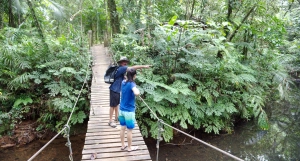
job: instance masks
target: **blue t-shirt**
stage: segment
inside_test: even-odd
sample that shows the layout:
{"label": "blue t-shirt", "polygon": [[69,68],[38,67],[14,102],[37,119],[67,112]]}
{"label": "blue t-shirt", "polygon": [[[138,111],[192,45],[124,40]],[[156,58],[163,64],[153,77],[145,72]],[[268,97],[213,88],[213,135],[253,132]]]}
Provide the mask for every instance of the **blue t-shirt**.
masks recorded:
{"label": "blue t-shirt", "polygon": [[121,91],[121,84],[124,79],[124,76],[128,67],[126,66],[120,66],[117,70],[117,71],[115,75],[115,79],[114,84],[113,82],[109,88],[111,90],[115,92],[120,93]]}
{"label": "blue t-shirt", "polygon": [[136,84],[133,82],[126,82],[125,79],[122,83],[122,88],[121,86],[122,90],[121,97],[120,110],[123,111],[130,112],[134,112],[135,110],[135,96],[132,90],[133,87],[136,87]]}

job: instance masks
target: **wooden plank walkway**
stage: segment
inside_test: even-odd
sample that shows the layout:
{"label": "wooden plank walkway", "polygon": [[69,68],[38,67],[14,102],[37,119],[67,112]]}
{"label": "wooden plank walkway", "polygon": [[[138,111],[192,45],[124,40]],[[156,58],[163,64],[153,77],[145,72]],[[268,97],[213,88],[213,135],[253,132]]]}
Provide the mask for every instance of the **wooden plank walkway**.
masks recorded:
{"label": "wooden plank walkway", "polygon": [[[129,152],[121,150],[121,143],[119,134],[120,132],[120,125],[118,124],[117,128],[113,128],[108,126],[109,116],[109,84],[104,83],[103,77],[108,66],[111,61],[103,45],[98,45],[93,47],[92,48],[92,52],[94,61],[93,72],[93,79],[91,89],[91,102],[90,114],[86,136],[85,140],[85,144],[82,153],[82,160],[91,160],[91,154],[97,153],[97,158],[94,160],[105,161],[114,161],[137,160],[151,160],[150,154],[141,134],[138,125],[133,131],[133,139],[132,146],[139,146],[139,149],[136,151]],[[125,137],[125,141],[127,140]]]}

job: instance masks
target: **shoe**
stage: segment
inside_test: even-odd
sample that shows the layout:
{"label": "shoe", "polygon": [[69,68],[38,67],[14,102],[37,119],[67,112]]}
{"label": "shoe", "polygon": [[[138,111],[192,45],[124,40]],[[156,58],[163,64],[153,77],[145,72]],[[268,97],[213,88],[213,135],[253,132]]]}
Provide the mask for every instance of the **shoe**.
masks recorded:
{"label": "shoe", "polygon": [[134,151],[138,150],[138,146],[132,146],[130,151],[129,149],[128,152]]}
{"label": "shoe", "polygon": [[125,145],[123,149],[123,147],[121,147],[121,150],[125,150],[127,147],[127,145]]}
{"label": "shoe", "polygon": [[93,160],[95,160],[97,157],[97,153],[93,153],[93,155],[92,153],[90,159]]}
{"label": "shoe", "polygon": [[108,125],[114,128],[116,127],[116,124],[113,122],[109,122]]}

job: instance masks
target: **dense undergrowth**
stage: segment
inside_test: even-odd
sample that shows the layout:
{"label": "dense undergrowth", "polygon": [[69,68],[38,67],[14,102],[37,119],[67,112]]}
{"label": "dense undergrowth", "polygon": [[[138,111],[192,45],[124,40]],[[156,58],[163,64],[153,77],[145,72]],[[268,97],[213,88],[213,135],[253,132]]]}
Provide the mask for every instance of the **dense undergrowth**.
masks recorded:
{"label": "dense undergrowth", "polygon": [[[262,129],[269,129],[268,111],[279,110],[274,107],[266,108],[265,104],[274,100],[289,99],[292,79],[299,79],[299,12],[299,5],[296,1],[250,0],[206,0],[202,1],[190,0],[163,0],[155,1],[151,0],[141,1],[122,0],[96,1],[61,1],[44,0],[39,1],[3,0],[0,7],[0,135],[13,133],[14,126],[25,119],[35,120],[36,124],[35,131],[59,130],[65,123],[67,119],[86,76],[90,81],[90,55],[88,51],[86,34],[89,30],[93,30],[93,40],[100,41],[103,37],[106,46],[111,42],[111,47],[116,59],[122,56],[127,56],[133,64],[150,64],[154,66],[150,69],[139,72],[137,81],[143,97],[159,117],[168,123],[182,129],[200,129],[208,133],[233,132],[234,123],[241,119],[255,119]],[[152,114],[142,102],[137,101],[137,115],[143,135],[157,137],[157,124]],[[89,105],[89,88],[85,86],[71,121],[72,124],[81,123],[86,118]],[[168,142],[173,136],[173,131],[169,128],[165,128],[164,139]]]}
{"label": "dense undergrowth", "polygon": [[[90,54],[88,51],[87,44],[80,44],[78,34],[74,31],[67,35],[62,34],[60,37],[52,37],[50,34],[45,37],[45,43],[40,37],[35,28],[29,29],[22,25],[20,28],[12,28],[6,27],[0,31],[0,93],[1,91],[0,100],[0,134],[5,134],[5,132],[11,132],[16,124],[25,119],[35,120],[38,122],[37,131],[46,130],[53,130],[60,129],[66,122],[70,112],[73,107],[86,76],[89,82],[91,73],[90,70]],[[85,86],[80,97],[74,113],[71,120],[71,124],[82,123],[87,116],[86,112],[89,108],[89,103],[88,99],[89,92],[87,86]]]}
{"label": "dense undergrowth", "polygon": [[[153,64],[153,69],[142,71],[138,74],[138,83],[145,100],[161,119],[170,124],[183,129],[193,128],[198,129],[202,128],[205,132],[218,134],[221,131],[231,132],[236,119],[248,119],[255,118],[262,129],[268,129],[268,117],[265,111],[265,104],[267,101],[279,99],[278,89],[284,93],[287,75],[285,68],[285,64],[289,57],[280,54],[277,48],[267,48],[257,42],[256,47],[249,48],[246,56],[242,51],[242,46],[254,44],[246,43],[242,44],[238,42],[227,42],[222,29],[224,24],[218,24],[212,21],[206,29],[194,27],[186,23],[181,23],[180,27],[164,26],[157,26],[150,32],[151,36],[143,36],[149,33],[137,34],[130,33],[116,36],[112,45],[112,49],[116,53],[116,57],[123,55],[128,56],[134,64]],[[144,104],[138,101],[138,117],[140,121],[142,133],[146,136],[150,134],[155,138],[157,134],[157,122]],[[173,130],[169,128],[165,128],[163,135],[165,140],[169,141],[173,135]],[[169,24],[175,24],[172,19]]]}

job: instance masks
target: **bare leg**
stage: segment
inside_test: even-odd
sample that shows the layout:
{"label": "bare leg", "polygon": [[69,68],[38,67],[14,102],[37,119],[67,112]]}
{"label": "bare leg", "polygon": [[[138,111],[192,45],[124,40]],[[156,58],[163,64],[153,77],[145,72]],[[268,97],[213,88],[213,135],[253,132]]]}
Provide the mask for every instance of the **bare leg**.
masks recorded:
{"label": "bare leg", "polygon": [[127,139],[128,147],[128,151],[131,151],[132,137],[132,128],[131,130],[127,129]]}
{"label": "bare leg", "polygon": [[114,107],[115,115],[115,119],[117,122],[118,118],[118,105],[115,109]]}
{"label": "bare leg", "polygon": [[125,141],[124,143],[125,137],[125,132],[126,126],[121,126],[120,134],[121,142],[122,146],[121,144],[122,148],[122,150],[125,146]]}
{"label": "bare leg", "polygon": [[115,108],[118,108],[116,107],[110,107],[109,115],[110,119],[109,117],[109,122],[110,122],[114,121],[112,119],[113,113]]}

